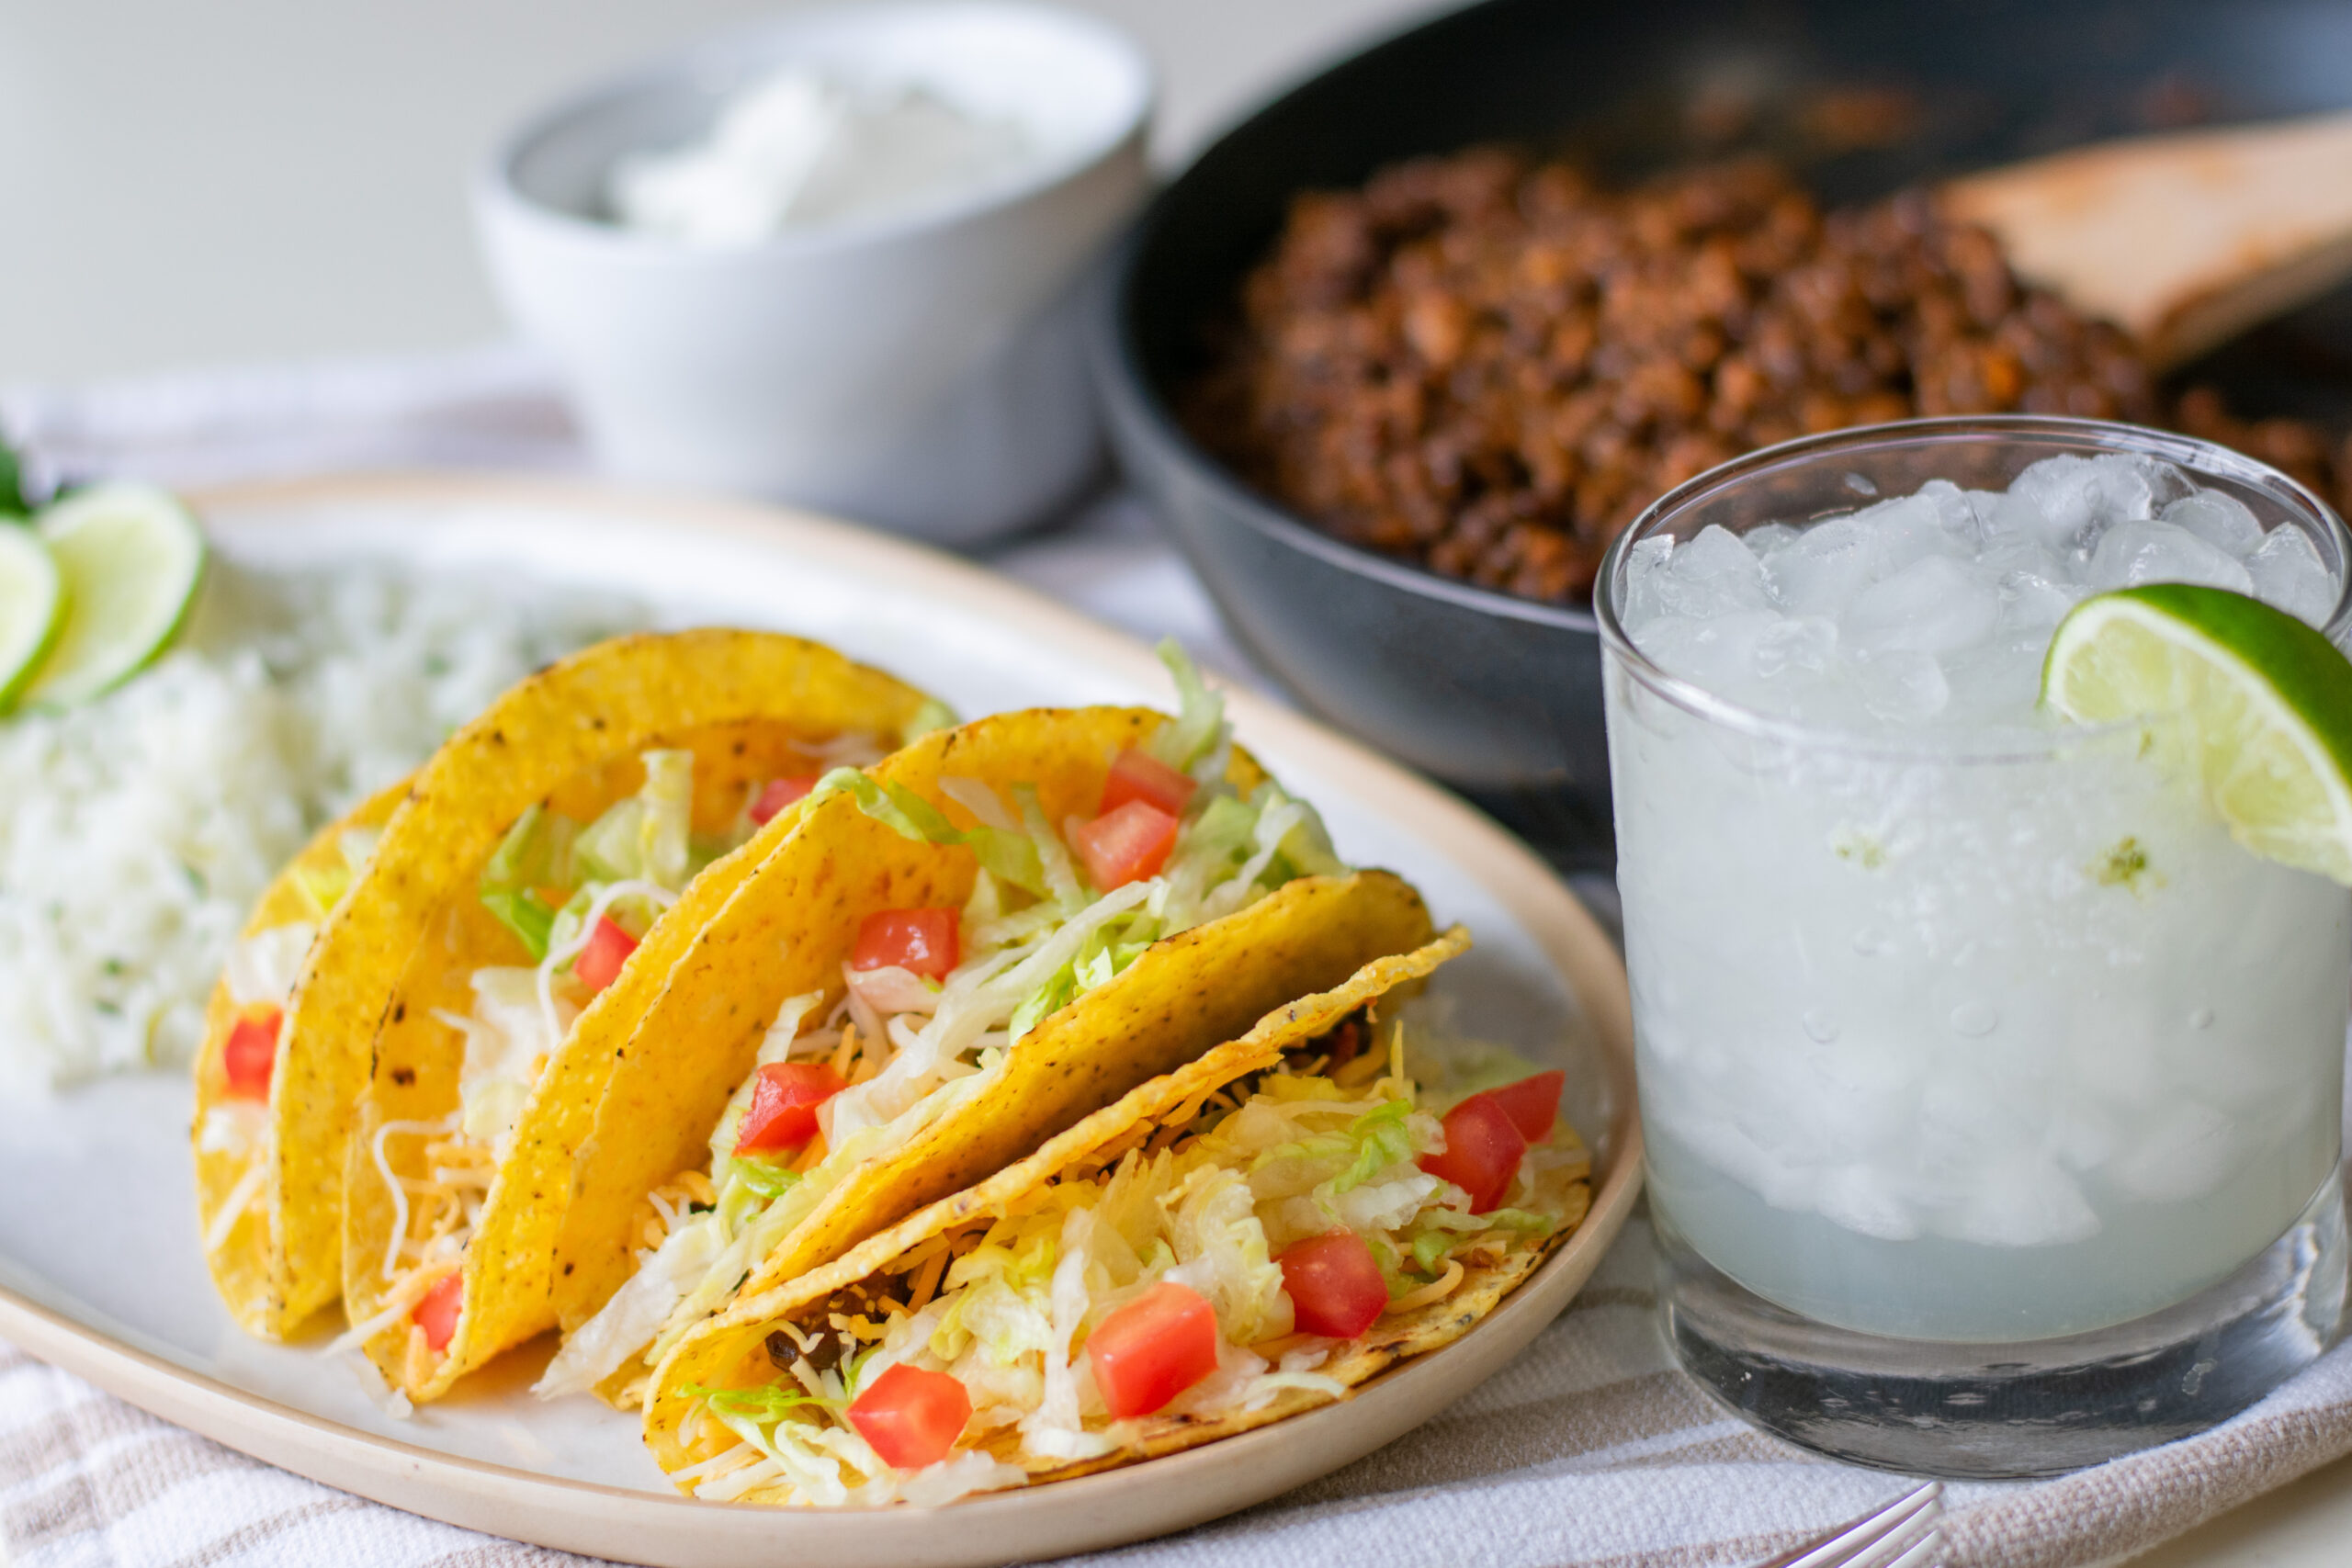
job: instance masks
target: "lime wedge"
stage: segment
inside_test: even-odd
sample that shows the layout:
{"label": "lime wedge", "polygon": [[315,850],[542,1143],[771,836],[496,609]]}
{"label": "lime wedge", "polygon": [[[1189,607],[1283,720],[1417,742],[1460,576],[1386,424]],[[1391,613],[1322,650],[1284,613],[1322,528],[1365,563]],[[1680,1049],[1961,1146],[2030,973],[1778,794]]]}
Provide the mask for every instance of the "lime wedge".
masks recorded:
{"label": "lime wedge", "polygon": [[2245,595],[2214,588],[2164,583],[2097,595],[2077,605],[2059,626],[2044,663],[2041,701],[2058,714],[2082,723],[2170,715],[2185,716],[2205,793],[2239,843],[2256,854],[2352,886],[2352,664],[2325,637],[2299,619]]}
{"label": "lime wedge", "polygon": [[144,485],[116,481],[81,491],[39,513],[34,524],[63,577],[68,607],[54,646],[24,695],[25,702],[60,707],[85,702],[116,686],[154,659],[178,631],[200,582],[205,557],[204,536],[193,517],[170,493]]}
{"label": "lime wedge", "polygon": [[62,576],[48,549],[28,527],[0,522],[0,712],[6,711],[51,650],[65,617],[66,598]]}

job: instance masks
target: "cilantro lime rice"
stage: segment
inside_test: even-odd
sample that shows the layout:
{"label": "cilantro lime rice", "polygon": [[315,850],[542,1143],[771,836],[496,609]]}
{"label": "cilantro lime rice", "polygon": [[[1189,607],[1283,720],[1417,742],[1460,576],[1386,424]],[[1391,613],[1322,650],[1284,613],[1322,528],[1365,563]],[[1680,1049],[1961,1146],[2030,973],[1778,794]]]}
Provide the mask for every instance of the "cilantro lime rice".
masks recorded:
{"label": "cilantro lime rice", "polygon": [[186,1062],[200,1039],[204,1001],[249,908],[278,867],[324,822],[419,764],[448,732],[520,677],[561,653],[638,623],[642,615],[619,602],[542,593],[519,601],[509,586],[469,576],[415,574],[385,562],[332,571],[264,572],[218,560],[181,644],[147,672],[88,705],[62,714],[22,713],[0,723],[0,1092],[36,1092],[110,1073]]}

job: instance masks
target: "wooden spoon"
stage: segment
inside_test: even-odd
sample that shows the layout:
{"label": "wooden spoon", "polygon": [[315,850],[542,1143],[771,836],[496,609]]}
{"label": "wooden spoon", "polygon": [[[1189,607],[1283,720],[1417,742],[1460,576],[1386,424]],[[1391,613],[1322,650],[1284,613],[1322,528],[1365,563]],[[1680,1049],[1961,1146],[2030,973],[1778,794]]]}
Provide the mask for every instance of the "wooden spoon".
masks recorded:
{"label": "wooden spoon", "polygon": [[2084,312],[2108,319],[2132,333],[2158,369],[2186,361],[2252,325],[2318,297],[2352,274],[2352,112],[2251,126],[2134,138],[2081,148],[1950,182],[1939,194],[1947,214],[1991,229],[2020,276],[2057,292]]}

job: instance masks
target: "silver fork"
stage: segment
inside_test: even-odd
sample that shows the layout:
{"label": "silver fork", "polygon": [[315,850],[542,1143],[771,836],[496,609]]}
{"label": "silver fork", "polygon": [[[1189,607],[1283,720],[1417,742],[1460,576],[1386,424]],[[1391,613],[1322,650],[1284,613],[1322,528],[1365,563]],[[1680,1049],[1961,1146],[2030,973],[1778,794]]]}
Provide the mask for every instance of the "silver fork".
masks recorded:
{"label": "silver fork", "polygon": [[1941,1559],[1941,1483],[1931,1481],[1840,1529],[1819,1541],[1758,1564],[1757,1568],[1938,1568]]}

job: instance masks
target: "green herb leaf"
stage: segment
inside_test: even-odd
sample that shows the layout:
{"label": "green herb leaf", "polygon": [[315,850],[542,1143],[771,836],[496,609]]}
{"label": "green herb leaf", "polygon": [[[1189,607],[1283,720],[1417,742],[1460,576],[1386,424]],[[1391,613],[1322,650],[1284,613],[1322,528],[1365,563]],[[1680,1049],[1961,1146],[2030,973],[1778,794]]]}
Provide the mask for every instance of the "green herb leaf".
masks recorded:
{"label": "green herb leaf", "polygon": [[0,443],[0,517],[28,518],[34,510],[24,490],[21,460],[17,453],[5,443]]}

